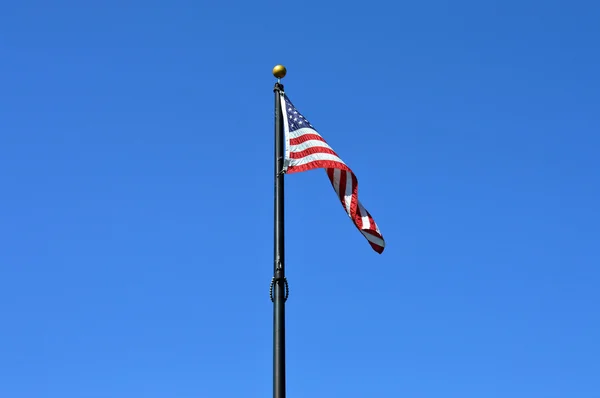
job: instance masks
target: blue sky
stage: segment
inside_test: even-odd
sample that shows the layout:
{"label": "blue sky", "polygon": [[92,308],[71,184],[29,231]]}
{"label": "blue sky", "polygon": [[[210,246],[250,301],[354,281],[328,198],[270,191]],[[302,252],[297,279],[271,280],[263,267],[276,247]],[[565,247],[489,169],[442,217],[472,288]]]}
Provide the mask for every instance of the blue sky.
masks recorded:
{"label": "blue sky", "polygon": [[3,1],[0,22],[0,396],[14,398],[269,397],[272,389],[272,305],[267,296],[272,270],[273,65],[286,64],[285,92],[359,177],[361,201],[377,220],[388,246],[381,256],[374,253],[343,211],[323,171],[292,174],[286,180],[287,274],[292,293],[287,305],[288,397],[541,398],[599,397],[600,265],[600,77],[598,3],[557,1],[299,2],[97,1]]}

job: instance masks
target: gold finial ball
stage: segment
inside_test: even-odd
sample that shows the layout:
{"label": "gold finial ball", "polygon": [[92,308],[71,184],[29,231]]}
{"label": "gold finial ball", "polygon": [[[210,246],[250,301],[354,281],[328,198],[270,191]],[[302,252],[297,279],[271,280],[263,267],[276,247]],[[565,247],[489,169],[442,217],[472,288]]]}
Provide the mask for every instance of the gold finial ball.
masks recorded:
{"label": "gold finial ball", "polygon": [[282,65],[276,65],[273,69],[272,73],[276,78],[280,79],[284,77],[285,77],[287,71],[285,67]]}

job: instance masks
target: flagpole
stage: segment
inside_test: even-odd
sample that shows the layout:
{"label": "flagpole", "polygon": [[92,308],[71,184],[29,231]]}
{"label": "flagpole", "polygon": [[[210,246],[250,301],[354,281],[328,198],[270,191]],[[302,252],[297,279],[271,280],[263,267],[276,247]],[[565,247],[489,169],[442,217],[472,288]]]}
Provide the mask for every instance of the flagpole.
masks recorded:
{"label": "flagpole", "polygon": [[271,285],[271,299],[274,303],[273,322],[273,398],[286,398],[285,350],[285,301],[287,300],[288,290],[287,282],[284,271],[285,261],[284,238],[284,148],[285,142],[280,93],[283,93],[284,88],[280,81],[286,74],[285,66],[277,65],[273,70],[273,74],[278,80],[274,87],[275,107],[275,185],[274,212],[274,273]]}

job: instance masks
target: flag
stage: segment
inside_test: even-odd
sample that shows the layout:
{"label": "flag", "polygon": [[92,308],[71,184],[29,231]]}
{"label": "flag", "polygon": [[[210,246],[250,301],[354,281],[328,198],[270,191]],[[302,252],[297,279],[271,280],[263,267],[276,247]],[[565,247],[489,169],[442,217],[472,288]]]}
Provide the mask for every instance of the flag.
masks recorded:
{"label": "flag", "polygon": [[385,243],[377,225],[370,214],[358,200],[358,180],[352,171],[324,140],[314,127],[294,106],[287,96],[282,92],[281,97],[281,104],[286,145],[285,152],[285,161],[284,172],[288,174],[320,168],[325,169],[331,183],[344,209],[356,226],[376,252],[383,253]]}

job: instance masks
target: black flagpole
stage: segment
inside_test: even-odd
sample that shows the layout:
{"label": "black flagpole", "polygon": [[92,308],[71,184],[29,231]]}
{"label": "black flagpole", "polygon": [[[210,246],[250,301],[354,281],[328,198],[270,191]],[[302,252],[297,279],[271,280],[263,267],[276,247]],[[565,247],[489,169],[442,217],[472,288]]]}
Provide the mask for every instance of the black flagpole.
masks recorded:
{"label": "black flagpole", "polygon": [[278,64],[273,70],[273,74],[278,80],[274,87],[275,99],[275,187],[274,214],[274,274],[271,284],[271,298],[274,304],[273,323],[273,398],[286,398],[285,350],[285,302],[287,298],[288,288],[284,272],[285,259],[284,240],[284,147],[285,143],[280,94],[284,89],[279,80],[286,75],[286,68]]}

